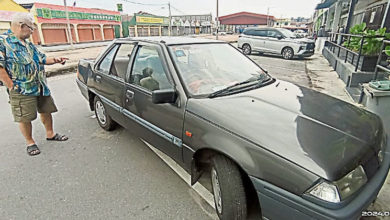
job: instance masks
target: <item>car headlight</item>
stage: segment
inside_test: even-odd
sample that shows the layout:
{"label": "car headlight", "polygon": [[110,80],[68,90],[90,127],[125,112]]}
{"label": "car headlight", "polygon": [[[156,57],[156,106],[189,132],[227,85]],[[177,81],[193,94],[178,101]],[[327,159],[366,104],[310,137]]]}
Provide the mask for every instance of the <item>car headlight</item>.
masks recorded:
{"label": "car headlight", "polygon": [[340,197],[336,186],[331,183],[330,183],[323,181],[312,188],[309,192],[309,194],[314,196],[325,201],[331,202],[334,203],[339,203],[340,201]]}
{"label": "car headlight", "polygon": [[362,166],[358,166],[357,168],[349,173],[338,181],[331,182],[323,181],[313,187],[309,189],[308,194],[325,201],[334,203],[338,203],[351,195],[360,189],[364,185],[367,183],[367,177]]}

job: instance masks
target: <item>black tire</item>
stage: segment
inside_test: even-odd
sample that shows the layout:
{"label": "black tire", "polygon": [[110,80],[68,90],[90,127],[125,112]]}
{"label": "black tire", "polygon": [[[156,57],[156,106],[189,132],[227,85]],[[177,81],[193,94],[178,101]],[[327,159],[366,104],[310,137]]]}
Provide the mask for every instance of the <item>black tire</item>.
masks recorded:
{"label": "black tire", "polygon": [[244,44],[242,47],[243,54],[248,55],[250,55],[252,53],[251,46],[248,44]]}
{"label": "black tire", "polygon": [[229,159],[221,155],[217,155],[212,158],[211,175],[211,182],[213,191],[215,206],[219,219],[224,220],[232,219],[241,220],[247,219],[247,203],[243,180],[240,172],[236,164]]}
{"label": "black tire", "polygon": [[99,125],[105,130],[108,131],[110,131],[114,129],[116,125],[116,122],[112,120],[112,119],[107,113],[104,105],[98,96],[95,96],[94,101],[94,105],[95,115]]}
{"label": "black tire", "polygon": [[282,54],[283,58],[287,60],[291,60],[294,56],[294,52],[292,48],[288,47],[287,47],[282,50]]}

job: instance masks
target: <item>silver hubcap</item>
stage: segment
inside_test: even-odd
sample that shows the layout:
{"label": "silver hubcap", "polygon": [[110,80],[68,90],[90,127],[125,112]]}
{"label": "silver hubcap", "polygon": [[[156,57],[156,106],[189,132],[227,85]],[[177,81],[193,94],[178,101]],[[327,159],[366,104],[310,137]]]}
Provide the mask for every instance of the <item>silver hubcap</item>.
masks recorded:
{"label": "silver hubcap", "polygon": [[222,200],[220,186],[216,170],[213,167],[211,173],[212,185],[214,194],[215,204],[216,202],[216,207],[219,213],[222,213]]}
{"label": "silver hubcap", "polygon": [[244,48],[244,52],[245,54],[249,54],[250,52],[250,47],[247,45],[245,45]]}
{"label": "silver hubcap", "polygon": [[95,108],[96,110],[97,117],[100,123],[104,125],[105,123],[106,125],[106,118],[105,109],[101,101],[97,101],[96,104]]}
{"label": "silver hubcap", "polygon": [[290,58],[292,54],[290,50],[286,49],[288,50],[285,50],[283,55],[285,56],[283,57],[287,59]]}

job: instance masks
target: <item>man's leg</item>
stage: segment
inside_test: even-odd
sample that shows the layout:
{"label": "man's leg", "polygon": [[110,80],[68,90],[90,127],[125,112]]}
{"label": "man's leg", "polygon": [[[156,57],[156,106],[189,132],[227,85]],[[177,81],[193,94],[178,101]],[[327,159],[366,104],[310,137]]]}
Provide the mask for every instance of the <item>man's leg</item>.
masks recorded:
{"label": "man's leg", "polygon": [[51,138],[54,137],[55,134],[53,130],[53,125],[52,114],[50,113],[40,113],[40,117],[43,124],[46,130],[46,136],[47,138]]}
{"label": "man's leg", "polygon": [[53,122],[52,113],[57,112],[57,109],[51,96],[40,96],[38,99],[38,112],[40,113],[40,117],[43,124],[46,130],[46,136],[47,140],[56,141],[64,141],[68,140],[68,136],[58,134],[53,131]]}
{"label": "man's leg", "polygon": [[25,138],[28,147],[32,145],[36,143],[35,142],[32,137],[32,126],[31,122],[19,122],[19,127],[22,134]]}

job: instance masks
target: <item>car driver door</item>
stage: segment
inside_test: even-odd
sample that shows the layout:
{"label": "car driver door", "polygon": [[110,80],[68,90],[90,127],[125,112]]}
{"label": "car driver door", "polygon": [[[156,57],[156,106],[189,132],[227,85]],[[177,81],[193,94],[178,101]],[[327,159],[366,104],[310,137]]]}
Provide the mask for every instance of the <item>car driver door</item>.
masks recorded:
{"label": "car driver door", "polygon": [[144,43],[139,43],[130,72],[129,76],[126,83],[125,92],[124,113],[128,126],[144,140],[179,162],[182,160],[182,131],[184,116],[184,108],[177,99],[175,103],[156,104],[152,103],[152,92],[155,91],[174,88],[174,84],[168,70],[163,52],[159,45]]}

